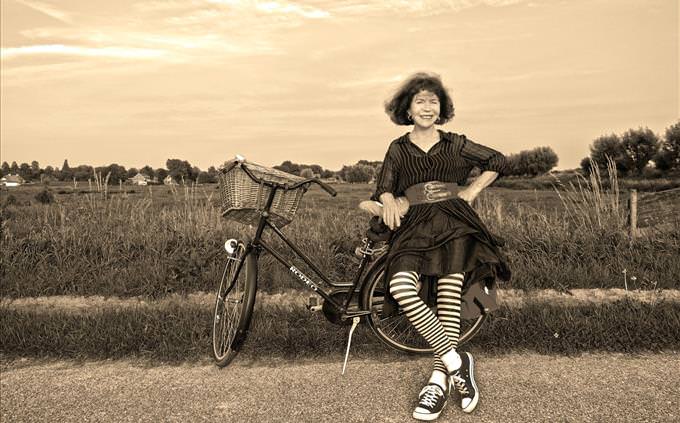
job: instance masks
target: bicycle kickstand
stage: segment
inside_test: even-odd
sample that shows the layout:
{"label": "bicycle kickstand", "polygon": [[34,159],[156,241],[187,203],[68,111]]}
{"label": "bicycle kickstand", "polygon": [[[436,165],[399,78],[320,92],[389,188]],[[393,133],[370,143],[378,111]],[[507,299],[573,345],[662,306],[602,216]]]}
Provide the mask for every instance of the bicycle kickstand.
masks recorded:
{"label": "bicycle kickstand", "polygon": [[349,354],[350,350],[351,342],[353,333],[360,321],[360,317],[358,316],[353,318],[352,326],[351,327],[349,333],[348,341],[347,346],[345,358],[342,371],[342,375],[346,374],[345,373],[346,368]]}

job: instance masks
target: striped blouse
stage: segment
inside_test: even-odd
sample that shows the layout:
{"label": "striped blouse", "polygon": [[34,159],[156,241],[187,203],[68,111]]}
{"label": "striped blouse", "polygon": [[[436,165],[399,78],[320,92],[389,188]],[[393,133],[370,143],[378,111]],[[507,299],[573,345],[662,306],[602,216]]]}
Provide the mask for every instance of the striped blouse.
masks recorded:
{"label": "striped blouse", "polygon": [[427,153],[411,142],[408,133],[392,141],[388,149],[376,182],[376,190],[371,199],[378,202],[380,195],[386,192],[392,193],[395,197],[404,195],[405,189],[414,184],[435,180],[445,182],[455,182],[460,185],[464,184],[473,168],[477,167],[484,171],[488,170],[497,172],[501,175],[505,172],[506,162],[504,155],[495,150],[473,142],[469,140],[463,135],[438,130],[441,139]]}

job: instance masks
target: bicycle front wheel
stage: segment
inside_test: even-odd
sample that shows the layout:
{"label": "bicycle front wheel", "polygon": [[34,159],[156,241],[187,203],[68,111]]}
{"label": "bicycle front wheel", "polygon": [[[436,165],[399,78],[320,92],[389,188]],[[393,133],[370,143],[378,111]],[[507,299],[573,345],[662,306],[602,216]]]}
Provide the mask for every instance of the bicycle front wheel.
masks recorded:
{"label": "bicycle front wheel", "polygon": [[253,311],[257,286],[257,255],[247,251],[247,243],[239,240],[235,251],[227,257],[221,280],[216,297],[212,333],[213,357],[218,367],[226,367],[238,353],[246,339]]}
{"label": "bicycle front wheel", "polygon": [[[382,318],[382,308],[386,295],[383,281],[384,275],[384,257],[382,257],[367,274],[367,278],[362,291],[362,303],[363,309],[372,311],[367,317],[367,323],[377,337],[385,344],[394,349],[410,353],[423,354],[434,352],[426,340],[418,333],[407,317],[401,307],[395,315]],[[460,335],[458,343],[459,347],[470,340],[479,330],[488,316],[483,314],[475,319],[461,320]],[[429,307],[433,313],[437,313],[436,306]]]}

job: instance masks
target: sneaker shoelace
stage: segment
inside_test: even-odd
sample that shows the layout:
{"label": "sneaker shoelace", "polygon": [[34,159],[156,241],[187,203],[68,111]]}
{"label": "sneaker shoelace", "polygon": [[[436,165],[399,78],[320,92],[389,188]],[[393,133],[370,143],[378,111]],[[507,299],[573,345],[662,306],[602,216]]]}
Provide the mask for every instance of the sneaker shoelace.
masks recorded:
{"label": "sneaker shoelace", "polygon": [[437,386],[431,385],[427,385],[421,392],[421,396],[420,405],[426,406],[430,408],[434,407],[438,401],[443,395],[442,389]]}
{"label": "sneaker shoelace", "polygon": [[469,395],[470,393],[467,387],[465,379],[461,376],[460,371],[456,371],[451,375],[454,385],[459,393],[463,396]]}

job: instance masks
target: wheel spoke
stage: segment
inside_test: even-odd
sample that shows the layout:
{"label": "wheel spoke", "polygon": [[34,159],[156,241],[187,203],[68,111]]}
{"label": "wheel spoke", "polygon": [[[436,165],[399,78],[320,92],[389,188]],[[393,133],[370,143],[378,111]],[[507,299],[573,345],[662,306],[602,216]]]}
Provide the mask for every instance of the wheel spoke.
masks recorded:
{"label": "wheel spoke", "polygon": [[247,296],[254,294],[248,289],[254,289],[250,284],[246,268],[248,261],[244,262],[245,244],[240,242],[237,249],[233,255],[229,257],[225,265],[216,299],[212,338],[214,357],[219,366],[225,366],[234,356],[239,345],[244,339],[238,334],[244,329],[244,321],[249,318],[249,314],[252,310],[252,295],[248,301]]}
{"label": "wheel spoke", "polygon": [[[372,312],[368,317],[369,325],[378,338],[386,344],[396,349],[409,352],[430,353],[432,349],[412,325],[408,319],[404,311],[400,308],[388,317],[382,319],[383,308],[387,302],[387,294],[384,289],[383,280],[384,273],[381,269],[371,273],[371,279],[365,281],[365,302]],[[460,330],[459,345],[469,340],[476,333],[486,316],[481,316],[473,320],[461,320]],[[436,307],[431,307],[432,312],[436,314]]]}
{"label": "wheel spoke", "polygon": [[382,329],[383,327],[386,332],[392,333],[395,328],[401,323],[403,319],[399,315],[398,317],[392,318],[391,321],[386,324],[383,325],[381,321],[381,327]]}

